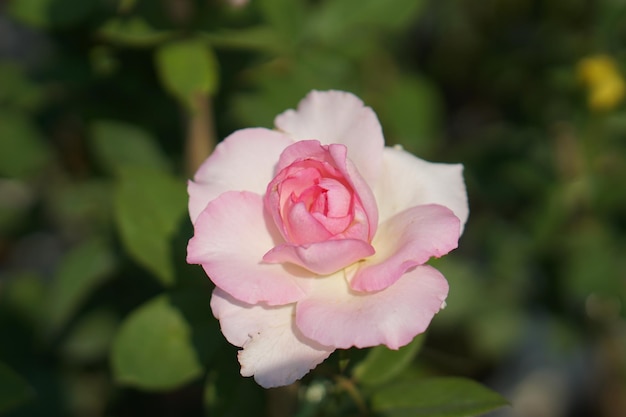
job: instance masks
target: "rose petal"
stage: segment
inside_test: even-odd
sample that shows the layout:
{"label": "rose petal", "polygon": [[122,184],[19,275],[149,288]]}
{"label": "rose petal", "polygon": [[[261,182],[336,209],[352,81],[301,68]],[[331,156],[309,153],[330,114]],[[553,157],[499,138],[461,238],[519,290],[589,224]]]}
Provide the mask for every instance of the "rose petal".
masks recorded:
{"label": "rose petal", "polygon": [[434,316],[440,309],[448,293],[448,285],[442,274],[430,266],[419,266],[407,272],[393,285],[380,292],[372,293],[358,293],[351,290],[341,274],[317,279],[307,297],[296,304],[296,323],[304,335],[324,345],[344,349],[354,346],[361,348],[384,344],[393,350],[409,343],[416,335],[425,331]]}
{"label": "rose petal", "polygon": [[310,242],[325,241],[333,235],[313,216],[308,211],[303,203],[296,203],[295,205],[287,204],[285,224],[287,225],[287,235],[294,244],[306,244]]}
{"label": "rose petal", "polygon": [[257,383],[266,388],[288,385],[299,379],[324,360],[333,352],[334,348],[326,347],[305,337],[295,325],[293,318],[294,306],[270,307],[248,305],[234,299],[220,289],[216,289],[211,299],[211,307],[214,315],[220,322],[221,330],[229,342],[244,349],[238,355],[242,376],[254,376]]}
{"label": "rose petal", "polygon": [[249,303],[265,302],[271,305],[280,305],[293,302],[304,296],[310,280],[305,278],[311,276],[309,272],[296,267],[262,263],[263,255],[281,240],[270,219],[266,218],[264,213],[262,197],[250,192],[226,192],[208,204],[196,221],[194,237],[189,241],[187,262],[193,264],[201,264],[215,285],[239,300]]}
{"label": "rose petal", "polygon": [[[324,148],[319,140],[313,139],[303,140],[298,140],[284,150],[281,154],[276,166],[276,173],[292,165],[294,162],[307,160],[309,159],[321,162],[332,163],[333,159],[327,149]],[[341,147],[345,149],[345,145]]]}
{"label": "rose petal", "polygon": [[378,226],[379,218],[376,200],[372,189],[358,171],[351,160],[347,158],[347,147],[335,145],[330,145],[329,150],[334,160],[337,167],[350,183],[356,193],[359,197],[362,206],[366,214],[369,226],[369,239],[371,240],[375,234]]}
{"label": "rose petal", "polygon": [[392,148],[386,147],[383,154],[383,168],[380,179],[374,191],[378,205],[380,224],[396,214],[410,207],[426,204],[438,204],[450,208],[460,220],[461,234],[469,212],[466,189],[462,175],[463,165],[456,164],[431,163],[418,158],[398,148]]}
{"label": "rose petal", "polygon": [[388,220],[380,226],[373,242],[376,253],[362,262],[350,283],[353,289],[359,291],[376,291],[381,290],[393,284],[410,268],[424,263],[432,257],[440,257],[457,247],[459,236],[459,220],[450,209],[439,205],[432,204],[414,207],[404,211]]}
{"label": "rose petal", "polygon": [[194,222],[207,203],[227,191],[250,191],[260,194],[264,194],[268,183],[272,180],[275,173],[274,168],[283,150],[293,142],[290,138],[279,132],[261,128],[253,128],[236,131],[218,144],[211,156],[205,161],[195,174],[194,179],[188,183],[188,192],[190,196],[189,205],[190,218]]}
{"label": "rose petal", "polygon": [[269,263],[284,263],[286,262],[300,266],[318,274],[324,275],[333,273],[351,264],[374,254],[374,248],[368,243],[364,241],[356,239],[342,239],[340,240],[332,240],[306,245],[299,245],[283,244],[277,246],[265,254],[263,260]]}
{"label": "rose petal", "polygon": [[[331,144],[325,149],[318,140],[304,140],[295,143],[287,148],[281,155],[280,159],[277,165],[277,170],[279,171],[284,169],[297,161],[311,158],[321,162],[330,163],[350,185],[355,194],[358,196],[359,205],[365,213],[365,217],[357,215],[356,222],[366,220],[368,225],[367,239],[370,241],[376,232],[378,221],[378,211],[373,191],[348,157],[348,151],[345,145]],[[269,189],[266,198],[266,204],[270,207],[275,206],[279,203],[275,195]],[[277,224],[281,224],[275,210],[273,214]]]}
{"label": "rose petal", "polygon": [[[326,178],[322,178],[319,182],[319,187],[327,191],[326,204],[320,205],[326,207],[326,211],[325,216],[331,218],[342,218],[349,214],[350,209],[352,205],[352,196],[350,191],[340,182],[334,179]],[[344,227],[341,229],[345,229],[345,225]]]}
{"label": "rose petal", "polygon": [[275,124],[277,128],[292,136],[294,140],[317,139],[323,144],[343,144],[347,146],[349,157],[369,184],[374,184],[381,168],[381,153],[384,146],[384,140],[381,127],[376,115],[370,107],[365,107],[362,101],[352,94],[338,91],[311,91],[299,104],[296,110],[288,110],[276,117]]}

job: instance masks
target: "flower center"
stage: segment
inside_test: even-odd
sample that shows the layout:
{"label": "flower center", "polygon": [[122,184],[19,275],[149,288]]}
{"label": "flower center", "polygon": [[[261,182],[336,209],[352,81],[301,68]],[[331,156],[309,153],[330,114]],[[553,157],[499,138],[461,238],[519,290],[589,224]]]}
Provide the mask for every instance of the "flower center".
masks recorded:
{"label": "flower center", "polygon": [[355,197],[354,192],[338,170],[325,162],[307,159],[302,161],[295,162],[284,169],[277,175],[268,188],[275,191],[278,196],[278,212],[281,220],[283,233],[287,239],[293,243],[304,244],[322,241],[337,237],[349,227],[354,219],[355,204]]}

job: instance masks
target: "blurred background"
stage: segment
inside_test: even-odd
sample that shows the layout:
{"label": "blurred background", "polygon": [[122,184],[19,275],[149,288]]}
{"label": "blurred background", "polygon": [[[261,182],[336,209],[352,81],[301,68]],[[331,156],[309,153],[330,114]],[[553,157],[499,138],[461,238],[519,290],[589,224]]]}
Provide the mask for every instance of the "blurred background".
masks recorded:
{"label": "blurred background", "polygon": [[[623,417],[626,412],[626,113],[624,104],[626,60],[626,0],[0,0],[0,414],[11,416],[314,416],[395,415],[378,409],[368,415],[355,397],[328,378],[346,359],[339,352],[303,380],[295,396],[266,391],[239,375],[235,348],[226,344],[208,307],[211,287],[201,268],[184,264],[186,242],[193,233],[186,214],[185,182],[216,141],[241,127],[272,126],[274,116],[297,103],[311,89],[341,89],[357,94],[378,113],[388,144],[399,144],[425,160],[464,163],[471,216],[457,251],[432,263],[443,271],[452,286],[446,309],[436,316],[419,353],[402,363],[404,373],[465,376],[480,381],[504,396],[514,405],[489,415],[503,417]],[[366,352],[348,351],[346,356],[357,364]],[[357,372],[357,387],[368,380]]]}

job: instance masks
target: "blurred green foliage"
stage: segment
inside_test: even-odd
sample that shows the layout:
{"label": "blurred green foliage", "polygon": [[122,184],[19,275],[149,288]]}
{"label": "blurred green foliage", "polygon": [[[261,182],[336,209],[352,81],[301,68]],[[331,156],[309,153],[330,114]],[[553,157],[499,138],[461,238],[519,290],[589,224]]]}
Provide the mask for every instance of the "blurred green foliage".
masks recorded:
{"label": "blurred green foliage", "polygon": [[[626,110],[623,101],[626,66],[626,2],[619,0],[249,0],[2,0],[0,8],[0,414],[11,416],[299,416],[471,416],[502,406],[502,397],[462,376],[482,380],[510,399],[520,415],[535,416],[526,404],[545,404],[552,416],[622,416],[626,409],[626,256]],[[194,130],[200,121],[209,137],[223,138],[237,128],[271,125],[275,115],[294,106],[311,89],[345,89],[358,95],[379,114],[388,144],[397,144],[427,160],[464,163],[471,208],[470,219],[457,251],[434,263],[451,282],[447,308],[437,315],[428,333],[396,352],[383,348],[337,352],[295,387],[266,391],[239,375],[235,348],[225,342],[208,307],[211,285],[200,268],[185,265],[185,245],[192,232],[186,216],[185,180],[193,173]]]}

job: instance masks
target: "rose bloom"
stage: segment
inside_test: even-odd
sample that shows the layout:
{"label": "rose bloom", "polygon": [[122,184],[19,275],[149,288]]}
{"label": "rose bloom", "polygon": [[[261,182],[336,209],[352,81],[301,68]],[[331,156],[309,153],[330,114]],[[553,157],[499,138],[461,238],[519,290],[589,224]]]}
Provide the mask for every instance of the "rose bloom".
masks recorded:
{"label": "rose bloom", "polygon": [[311,91],[295,110],[288,110],[275,118],[276,130],[253,128],[236,131],[219,144],[188,184],[190,214],[195,233],[188,246],[188,262],[201,265],[216,287],[211,298],[211,308],[227,341],[243,349],[238,354],[242,376],[253,376],[262,387],[282,386],[296,381],[328,357],[335,349],[362,348],[383,344],[392,349],[400,348],[426,329],[434,315],[441,309],[448,292],[448,283],[439,271],[425,264],[432,257],[440,257],[455,248],[468,215],[467,196],[460,165],[429,163],[397,147],[385,147],[381,127],[374,112],[351,93]]}

